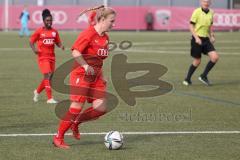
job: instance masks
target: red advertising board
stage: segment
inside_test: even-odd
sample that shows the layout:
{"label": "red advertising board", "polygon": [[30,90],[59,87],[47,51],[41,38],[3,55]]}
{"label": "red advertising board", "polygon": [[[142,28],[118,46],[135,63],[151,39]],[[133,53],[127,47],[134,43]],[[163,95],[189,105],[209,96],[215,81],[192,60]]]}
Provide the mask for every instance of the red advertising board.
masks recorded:
{"label": "red advertising board", "polygon": [[[124,7],[112,6],[117,12],[117,16],[115,30],[142,30],[146,29],[146,25],[144,19],[145,16],[148,11],[152,11],[155,20],[154,25],[154,30],[188,30],[189,22],[190,17],[194,8],[184,7]],[[78,18],[78,14],[87,7],[69,6],[47,6],[51,11],[53,15],[54,19],[54,27],[58,29],[70,30],[74,30],[86,28],[88,24],[88,19],[86,14]],[[214,24],[214,28],[218,30],[240,29],[240,10],[215,9]],[[42,21],[41,12],[45,7],[29,6],[28,9],[30,13],[31,19],[29,26],[30,29],[34,29],[38,27],[42,26]],[[9,6],[9,29],[19,29],[20,25],[17,21],[22,10],[24,6]],[[3,29],[4,25],[4,13],[3,6],[0,6],[0,28]]]}

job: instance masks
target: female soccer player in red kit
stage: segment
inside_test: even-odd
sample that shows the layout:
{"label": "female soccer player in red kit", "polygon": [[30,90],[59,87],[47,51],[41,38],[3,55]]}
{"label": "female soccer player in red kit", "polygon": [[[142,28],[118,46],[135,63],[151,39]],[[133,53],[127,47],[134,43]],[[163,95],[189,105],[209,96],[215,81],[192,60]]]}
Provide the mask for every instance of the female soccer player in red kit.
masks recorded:
{"label": "female soccer player in red kit", "polygon": [[[86,58],[86,55],[95,56],[102,61],[108,56],[108,48],[109,38],[106,32],[110,31],[110,30],[114,25],[116,13],[113,9],[103,6],[102,8],[96,10],[95,21],[97,22],[95,23],[90,22],[90,26],[79,35],[72,48],[72,55],[75,59],[75,61],[79,66],[71,72],[70,77],[70,85],[76,87],[89,87],[91,89],[101,91],[104,93],[106,90],[106,82],[103,78],[101,66],[96,69],[95,65],[100,62],[95,62],[90,59]],[[71,115],[71,119],[65,119],[61,120],[59,126],[57,135],[54,136],[53,140],[53,144],[57,147],[66,149],[70,147],[64,142],[64,136],[65,132],[71,128],[73,135],[74,139],[80,139],[80,134],[78,129],[78,125],[83,122],[96,119],[103,115],[107,112],[106,100],[105,96],[101,96],[96,98],[91,98],[77,94],[75,94],[72,92],[70,96],[71,104],[68,113],[65,115]],[[81,112],[83,106],[86,100],[92,104],[92,106]],[[89,81],[87,80],[89,76],[95,77],[94,81]]]}
{"label": "female soccer player in red kit", "polygon": [[[58,31],[53,28],[52,27],[52,21],[53,19],[51,14],[49,10],[45,9],[44,11],[43,9],[42,15],[44,26],[37,29],[30,38],[30,45],[34,53],[38,55],[38,64],[41,72],[44,76],[43,80],[41,82],[37,88],[34,92],[33,102],[37,102],[39,98],[39,94],[45,89],[47,97],[48,98],[47,103],[51,103],[52,104],[57,103],[57,102],[52,96],[51,86],[50,81],[53,73],[55,69],[55,54],[54,52],[55,44],[64,51],[64,47],[61,42]],[[33,45],[37,42],[37,48]]]}

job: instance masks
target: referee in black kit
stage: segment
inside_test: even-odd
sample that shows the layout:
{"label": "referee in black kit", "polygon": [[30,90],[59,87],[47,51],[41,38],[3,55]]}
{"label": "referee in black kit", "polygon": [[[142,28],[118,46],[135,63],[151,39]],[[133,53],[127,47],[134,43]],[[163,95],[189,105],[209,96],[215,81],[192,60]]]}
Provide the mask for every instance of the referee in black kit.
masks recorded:
{"label": "referee in black kit", "polygon": [[183,80],[183,84],[187,86],[192,84],[191,79],[192,75],[201,62],[201,54],[208,55],[210,59],[210,60],[206,66],[204,72],[200,75],[198,79],[204,84],[209,86],[210,84],[209,80],[208,80],[207,76],[209,72],[214,66],[218,60],[219,56],[216,51],[213,45],[214,41],[215,43],[215,38],[212,30],[213,18],[213,12],[209,7],[211,4],[211,0],[200,0],[201,5],[202,6],[196,9],[195,9],[191,17],[190,24],[190,30],[192,34],[191,47],[191,55],[193,58],[193,62],[190,66],[186,77],[184,81]]}

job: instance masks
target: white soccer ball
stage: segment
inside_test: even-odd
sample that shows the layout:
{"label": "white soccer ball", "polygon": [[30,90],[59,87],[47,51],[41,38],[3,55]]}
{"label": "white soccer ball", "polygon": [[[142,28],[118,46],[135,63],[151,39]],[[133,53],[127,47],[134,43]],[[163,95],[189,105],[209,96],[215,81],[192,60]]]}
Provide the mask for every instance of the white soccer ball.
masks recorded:
{"label": "white soccer ball", "polygon": [[110,150],[116,150],[121,148],[123,144],[123,138],[122,134],[117,131],[112,131],[108,132],[105,136],[104,141],[106,147]]}

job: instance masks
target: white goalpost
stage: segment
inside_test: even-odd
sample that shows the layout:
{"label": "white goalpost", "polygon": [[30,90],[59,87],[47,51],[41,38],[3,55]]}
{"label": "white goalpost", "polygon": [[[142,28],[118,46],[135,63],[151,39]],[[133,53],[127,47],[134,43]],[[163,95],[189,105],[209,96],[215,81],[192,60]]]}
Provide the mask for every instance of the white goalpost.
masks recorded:
{"label": "white goalpost", "polygon": [[9,0],[5,0],[4,3],[4,31],[7,32],[9,27]]}
{"label": "white goalpost", "polygon": [[103,0],[103,4],[104,6],[108,6],[108,0]]}

